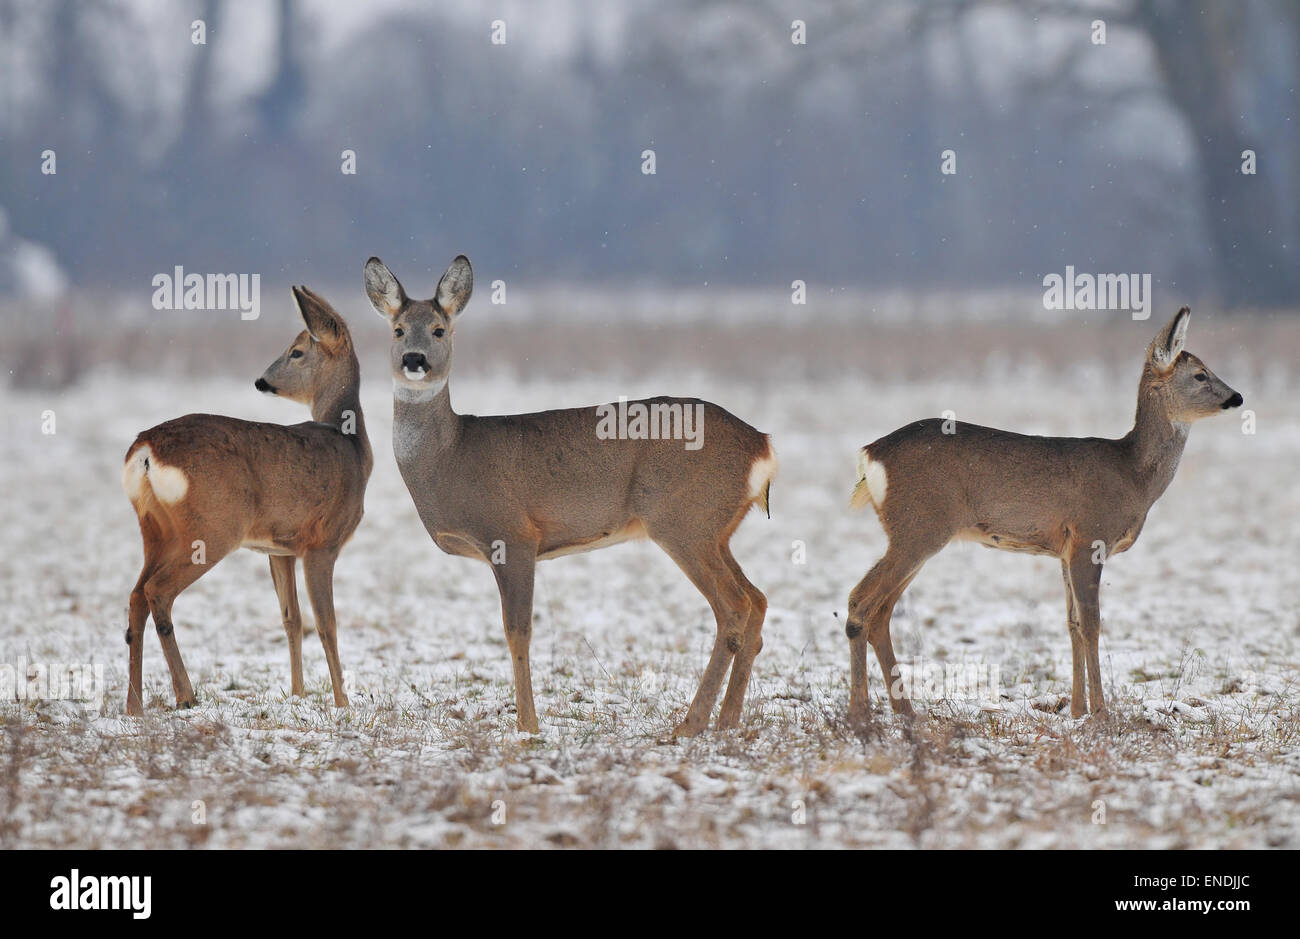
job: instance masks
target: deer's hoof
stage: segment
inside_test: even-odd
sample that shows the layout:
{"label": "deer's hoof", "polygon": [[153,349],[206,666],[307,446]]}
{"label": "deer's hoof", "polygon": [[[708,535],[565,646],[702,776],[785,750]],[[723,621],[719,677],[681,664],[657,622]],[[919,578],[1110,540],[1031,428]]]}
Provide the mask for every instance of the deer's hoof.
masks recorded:
{"label": "deer's hoof", "polygon": [[673,732],[673,738],[680,738],[685,737],[687,738],[696,736],[702,732],[705,728],[704,724],[693,722],[689,719],[684,721],[675,728]]}

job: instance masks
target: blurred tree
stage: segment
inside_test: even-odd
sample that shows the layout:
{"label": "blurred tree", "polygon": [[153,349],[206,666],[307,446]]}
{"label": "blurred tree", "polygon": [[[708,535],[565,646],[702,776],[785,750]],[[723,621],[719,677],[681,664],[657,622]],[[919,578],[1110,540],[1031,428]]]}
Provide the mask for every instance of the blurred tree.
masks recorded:
{"label": "blurred tree", "polygon": [[[1207,0],[1192,7],[1169,0],[883,0],[641,0],[613,7],[591,0],[528,4],[512,15],[508,45],[492,46],[481,15],[414,2],[364,14],[330,51],[305,36],[324,29],[325,8],[278,0],[269,23],[221,0],[149,6],[138,0],[0,0],[0,199],[17,236],[47,246],[76,282],[121,285],[177,263],[336,277],[340,258],[401,251],[426,263],[455,246],[523,278],[787,284],[793,279],[909,287],[1036,286],[1044,273],[1072,262],[1099,271],[1150,270],[1187,292],[1217,284],[1232,304],[1284,304],[1300,300],[1293,246],[1300,232],[1300,140],[1294,119],[1300,4],[1292,0]],[[254,89],[231,73],[265,38],[274,53]],[[1086,16],[1110,22],[1114,55],[1093,56]],[[59,178],[40,179],[37,156],[48,146],[59,150]],[[208,21],[208,46],[192,46],[187,28],[194,17]],[[1259,177],[1240,175],[1240,150],[1258,151]],[[640,152],[658,150],[658,175],[640,175]],[[340,152],[358,149],[359,173],[340,174]],[[958,151],[957,176],[940,175],[940,152]],[[793,19],[806,21],[808,45],[790,42]],[[1169,144],[1179,121],[1188,129],[1188,146]]]}
{"label": "blurred tree", "polygon": [[[1293,90],[1300,77],[1300,3],[1290,0],[1204,0],[1194,6],[1180,0],[1008,0],[1011,5],[1030,17],[1055,17],[1075,20],[1076,52],[1087,48],[1090,21],[1103,20],[1110,30],[1128,28],[1141,32],[1154,51],[1158,74],[1154,76],[1160,95],[1180,116],[1188,130],[1195,154],[1196,190],[1205,231],[1201,243],[1223,300],[1231,306],[1286,306],[1300,298],[1300,258],[1295,247],[1300,231],[1300,205],[1282,197],[1288,189],[1286,175],[1296,176],[1295,154],[1271,145],[1293,120],[1296,99],[1268,101],[1268,114],[1244,100],[1266,70],[1277,64],[1252,44],[1252,23],[1263,23],[1262,34],[1281,32],[1289,49],[1286,80]],[[1075,96],[1089,96],[1070,66],[1053,73]],[[1242,173],[1243,151],[1250,149],[1258,156],[1256,175]],[[1121,100],[1141,90],[1129,86],[1096,98],[1099,102]],[[980,0],[952,0],[967,9],[976,8]],[[1068,59],[1071,67],[1081,59],[1077,54]]]}
{"label": "blurred tree", "polygon": [[294,40],[299,25],[294,0],[276,0],[276,65],[273,80],[257,99],[256,105],[263,127],[272,133],[289,134],[304,103],[306,91],[302,67]]}
{"label": "blurred tree", "polygon": [[[1241,87],[1253,79],[1248,73],[1262,64],[1246,45],[1247,18],[1262,15],[1293,32],[1293,51],[1300,56],[1300,4],[1243,4],[1234,0],[1205,0],[1195,10],[1176,0],[1137,0],[1131,21],[1146,34],[1156,51],[1166,94],[1188,123],[1197,153],[1205,214],[1223,291],[1229,301],[1238,304],[1280,305],[1295,301],[1300,289],[1300,257],[1294,248],[1295,229],[1285,213],[1290,209],[1300,223],[1300,210],[1277,199],[1276,172],[1289,168],[1259,131],[1279,132],[1289,114],[1269,115],[1267,128],[1251,129]],[[1242,172],[1242,153],[1249,149],[1258,151],[1258,173],[1250,176]],[[1300,81],[1300,72],[1292,71],[1291,82]]]}
{"label": "blurred tree", "polygon": [[214,123],[211,104],[214,54],[217,44],[222,40],[224,23],[224,0],[203,0],[200,16],[205,25],[205,44],[192,47],[192,62],[186,76],[181,109],[181,129],[174,139],[165,161],[175,166],[185,166],[202,157],[207,150]]}

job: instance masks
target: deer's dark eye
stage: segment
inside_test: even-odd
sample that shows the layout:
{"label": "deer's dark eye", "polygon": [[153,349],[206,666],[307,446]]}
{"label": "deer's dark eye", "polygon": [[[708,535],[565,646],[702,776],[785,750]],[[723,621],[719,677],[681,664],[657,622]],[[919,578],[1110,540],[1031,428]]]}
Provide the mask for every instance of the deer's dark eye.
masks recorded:
{"label": "deer's dark eye", "polygon": [[433,329],[433,334],[435,337],[440,338],[445,334],[445,329],[441,327],[438,327]]}
{"label": "deer's dark eye", "polygon": [[294,349],[290,354],[290,359],[297,359],[303,357],[303,352],[298,349]]}
{"label": "deer's dark eye", "polygon": [[1199,382],[1203,382],[1207,380],[1207,376],[1203,373],[1198,373],[1193,377]]}
{"label": "deer's dark eye", "polygon": [[399,327],[394,330],[394,338],[401,338],[404,334],[404,330]]}

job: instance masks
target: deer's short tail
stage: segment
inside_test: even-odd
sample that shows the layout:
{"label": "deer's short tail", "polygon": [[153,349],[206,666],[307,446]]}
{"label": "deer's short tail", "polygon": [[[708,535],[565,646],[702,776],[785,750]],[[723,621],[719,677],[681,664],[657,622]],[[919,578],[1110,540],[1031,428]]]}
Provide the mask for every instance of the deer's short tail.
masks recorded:
{"label": "deer's short tail", "polygon": [[883,463],[870,457],[869,446],[864,446],[858,452],[858,479],[850,500],[850,506],[854,509],[862,509],[871,504],[879,511],[883,506],[887,490],[887,473]]}
{"label": "deer's short tail", "polygon": [[769,435],[763,435],[765,450],[757,457],[751,465],[748,478],[748,497],[751,504],[757,504],[770,519],[770,490],[771,484],[778,470],[778,461]]}

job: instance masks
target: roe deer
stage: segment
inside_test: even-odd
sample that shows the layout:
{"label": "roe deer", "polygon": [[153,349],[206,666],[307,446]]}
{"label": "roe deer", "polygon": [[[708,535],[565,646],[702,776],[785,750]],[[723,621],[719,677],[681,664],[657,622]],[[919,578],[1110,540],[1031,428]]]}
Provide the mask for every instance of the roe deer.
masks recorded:
{"label": "roe deer", "polygon": [[[867,713],[866,643],[873,645],[895,712],[912,714],[899,683],[889,629],[893,607],[926,560],[954,539],[974,541],[990,547],[1061,558],[1073,659],[1072,716],[1104,709],[1099,657],[1101,560],[1128,549],[1137,539],[1150,508],[1173,480],[1192,421],[1241,405],[1244,398],[1214,375],[1199,358],[1183,350],[1190,311],[1184,306],[1150,344],[1139,385],[1134,429],[1120,439],[1027,436],[959,422],[946,434],[937,418],[909,424],[859,450],[859,479],[851,500],[854,508],[872,504],[888,536],[888,550],[851,592],[846,630],[850,643],[851,673],[850,714],[860,717]],[[1085,659],[1089,698],[1085,698]]]}
{"label": "roe deer", "polygon": [[662,398],[622,405],[657,409],[666,423],[675,414],[679,429],[693,413],[707,430],[697,450],[671,439],[611,439],[599,429],[613,405],[501,416],[460,415],[453,411],[448,386],[455,322],[472,294],[473,276],[468,259],[459,255],[442,276],[431,301],[409,300],[399,282],[377,257],[365,264],[366,291],[377,312],[391,321],[394,404],[393,446],[398,466],[426,529],[442,551],[490,563],[500,593],[506,636],[513,664],[519,730],[537,733],[529,664],[535,562],[646,536],[663,548],[707,599],[716,618],[717,637],[699,689],[676,735],[694,735],[706,727],[729,663],[734,662],[717,727],[737,726],[753,661],[760,648],[767,599],[747,579],[728,548],[733,533],[753,504],[764,508],[777,463],[768,437],[716,405],[692,399]]}
{"label": "roe deer", "polygon": [[243,546],[269,555],[271,573],[289,642],[292,694],[303,695],[301,652],[302,627],[295,584],[295,559],[302,558],[308,593],[329,667],[335,706],[348,706],[337,649],[332,583],[335,560],[362,518],[364,492],[373,463],[359,400],[359,367],[347,325],[324,299],[302,286],[292,291],[306,328],[254,384],[258,390],[310,405],[313,421],[289,426],[194,413],[141,432],[126,454],[123,484],[138,516],[144,547],[144,566],[130,597],[128,632],[129,658],[128,715],[142,714],[142,640],[146,619],[151,613],[169,667],[178,707],[192,707],[196,700],[173,633],[171,610],[175,598],[228,554]]}

